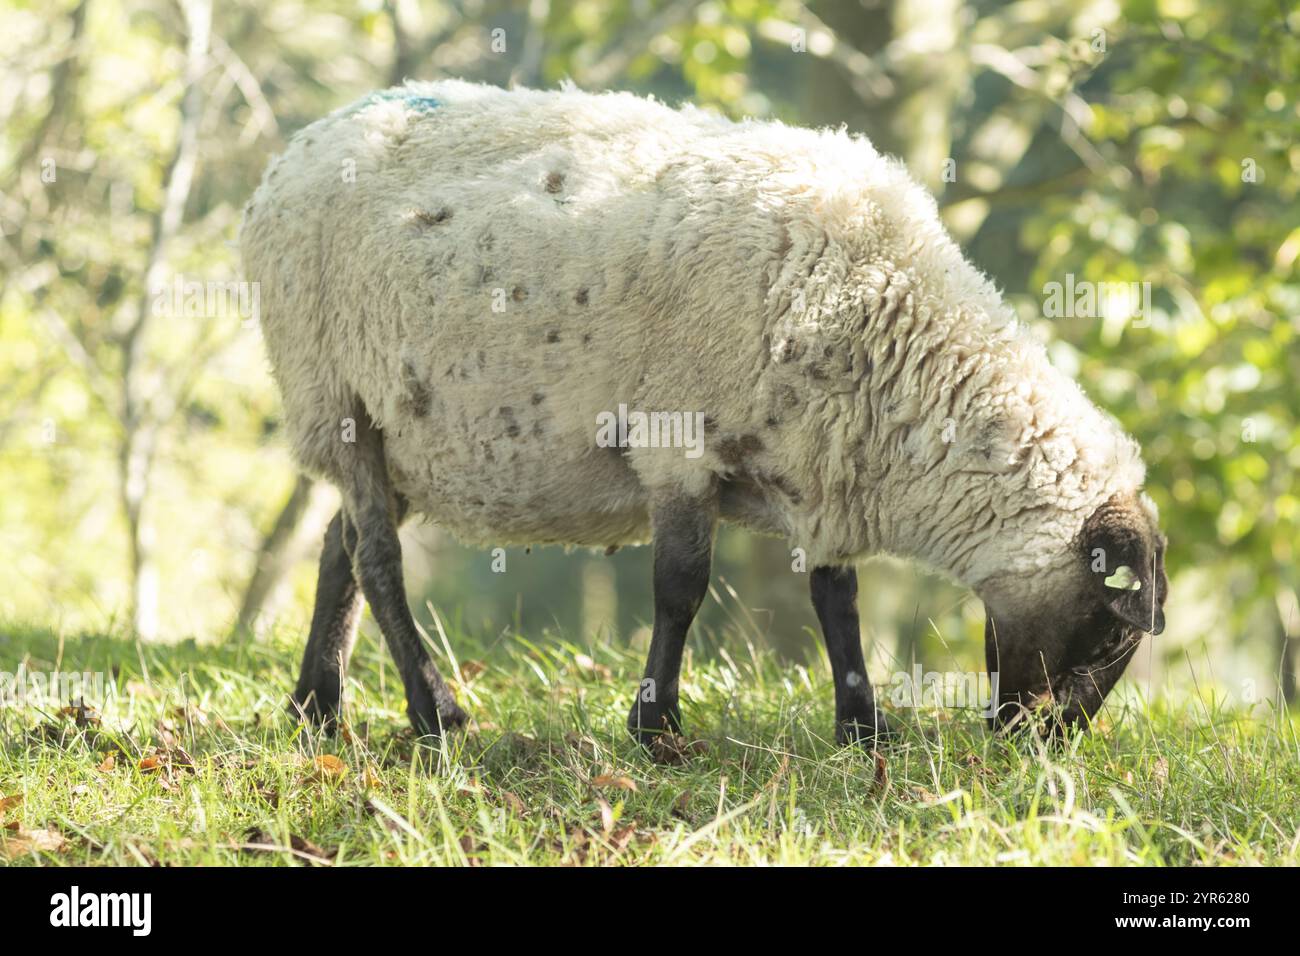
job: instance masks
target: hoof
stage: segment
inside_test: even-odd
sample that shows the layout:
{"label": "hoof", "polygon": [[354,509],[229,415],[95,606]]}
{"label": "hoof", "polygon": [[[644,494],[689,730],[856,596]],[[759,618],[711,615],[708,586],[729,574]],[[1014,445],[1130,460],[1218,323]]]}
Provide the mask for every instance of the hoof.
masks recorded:
{"label": "hoof", "polygon": [[681,734],[682,723],[678,706],[675,701],[668,704],[645,703],[639,702],[633,706],[627,722],[628,731],[654,762],[664,765],[676,765],[707,750],[707,744],[703,741],[692,741]]}
{"label": "hoof", "polygon": [[318,728],[328,734],[332,734],[337,730],[341,703],[338,695],[328,695],[317,689],[306,690],[299,688],[290,695],[285,708],[297,719],[306,724]]}
{"label": "hoof", "polygon": [[666,703],[646,703],[639,701],[633,705],[627,721],[628,732],[645,748],[653,753],[658,741],[665,736],[681,736],[681,721],[679,709],[676,702]]}
{"label": "hoof", "polygon": [[468,715],[449,694],[435,705],[416,706],[412,704],[408,706],[408,717],[417,735],[440,737],[445,733],[465,725],[468,720]]}
{"label": "hoof", "polygon": [[871,718],[853,718],[837,721],[836,730],[836,742],[841,746],[857,745],[869,750],[887,746],[898,741],[899,733],[889,722],[882,711],[875,709]]}

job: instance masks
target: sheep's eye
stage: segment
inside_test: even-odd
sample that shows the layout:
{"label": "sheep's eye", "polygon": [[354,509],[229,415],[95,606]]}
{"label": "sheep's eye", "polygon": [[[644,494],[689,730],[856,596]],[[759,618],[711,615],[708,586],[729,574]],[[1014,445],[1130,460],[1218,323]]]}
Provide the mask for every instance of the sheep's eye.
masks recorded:
{"label": "sheep's eye", "polygon": [[1129,566],[1119,566],[1112,575],[1104,580],[1104,585],[1109,588],[1121,590],[1141,590],[1141,583]]}

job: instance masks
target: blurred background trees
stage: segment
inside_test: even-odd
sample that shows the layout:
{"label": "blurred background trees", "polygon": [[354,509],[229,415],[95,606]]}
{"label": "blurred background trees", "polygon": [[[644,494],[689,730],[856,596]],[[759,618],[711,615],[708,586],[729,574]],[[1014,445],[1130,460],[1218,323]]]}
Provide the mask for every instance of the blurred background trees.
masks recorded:
{"label": "blurred background trees", "polygon": [[[0,616],[72,629],[115,627],[162,639],[305,625],[314,578],[314,551],[334,493],[296,475],[278,433],[278,406],[255,326],[227,312],[160,308],[160,290],[178,283],[236,281],[238,216],[268,159],[297,128],[381,85],[447,76],[507,84],[624,89],[802,125],[844,125],[899,155],[936,194],[948,225],[1065,368],[1141,440],[1168,536],[1174,588],[1168,632],[1142,650],[1131,673],[1156,682],[1196,673],[1243,697],[1294,696],[1300,628],[1296,569],[1300,296],[1300,12],[1275,0],[1185,0],[1015,3],[899,0],[674,0],[497,2],[229,0],[4,0],[0,147],[0,541],[10,569],[0,582]],[[638,640],[649,617],[649,558],[644,549],[601,553],[509,550],[500,574],[491,553],[464,549],[430,527],[405,532],[411,596],[484,637],[557,628],[580,642]],[[916,567],[880,561],[863,588],[864,623],[877,680],[916,659],[930,670],[979,668],[980,602]],[[700,639],[704,648],[767,647],[800,660],[815,654],[803,575],[792,574],[785,544],[726,531]],[[1151,283],[1150,315],[1048,318],[1044,286],[1074,281]]]}

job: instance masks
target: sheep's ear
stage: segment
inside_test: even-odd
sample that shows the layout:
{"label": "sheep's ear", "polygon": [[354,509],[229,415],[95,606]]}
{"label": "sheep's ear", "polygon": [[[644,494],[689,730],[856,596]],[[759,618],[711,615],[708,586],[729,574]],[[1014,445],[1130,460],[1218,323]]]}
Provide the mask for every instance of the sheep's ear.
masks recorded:
{"label": "sheep's ear", "polygon": [[1154,634],[1162,633],[1165,623],[1163,605],[1169,588],[1164,566],[1165,542],[1152,520],[1135,496],[1116,495],[1100,507],[1086,520],[1081,536],[1085,560],[1096,592],[1102,602],[1118,618],[1131,625]]}

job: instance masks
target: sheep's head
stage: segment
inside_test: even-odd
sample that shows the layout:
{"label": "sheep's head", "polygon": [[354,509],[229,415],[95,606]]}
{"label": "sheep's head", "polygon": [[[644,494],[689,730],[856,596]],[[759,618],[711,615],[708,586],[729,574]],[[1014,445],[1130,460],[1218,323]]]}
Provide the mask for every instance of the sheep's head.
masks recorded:
{"label": "sheep's head", "polygon": [[983,595],[986,606],[986,659],[990,675],[997,673],[998,707],[991,721],[994,727],[1007,730],[1023,725],[1030,713],[1041,712],[1054,732],[1089,723],[1146,634],[1159,634],[1164,628],[1163,605],[1169,588],[1164,566],[1165,538],[1160,533],[1150,504],[1135,494],[1113,496],[1087,519],[1064,565],[1034,581],[992,582]]}

